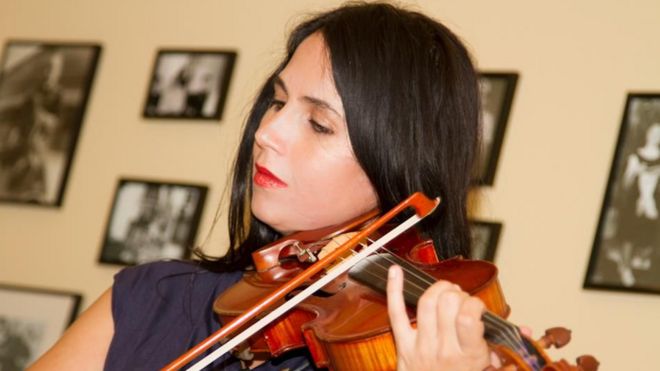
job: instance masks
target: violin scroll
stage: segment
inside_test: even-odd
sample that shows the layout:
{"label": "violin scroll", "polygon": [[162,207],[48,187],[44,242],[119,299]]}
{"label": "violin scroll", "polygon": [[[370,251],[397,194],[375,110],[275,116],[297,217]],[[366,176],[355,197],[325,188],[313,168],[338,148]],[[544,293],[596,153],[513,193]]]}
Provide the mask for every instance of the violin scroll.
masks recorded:
{"label": "violin scroll", "polygon": [[[590,355],[582,355],[576,359],[576,366],[571,365],[563,359],[557,362],[550,363],[544,370],[551,371],[551,370],[564,371],[595,371],[598,369],[599,363],[596,358]],[[544,335],[536,342],[542,347],[546,349],[551,347],[560,348],[567,344],[571,339],[571,331],[563,327],[554,327],[546,330]]]}
{"label": "violin scroll", "polygon": [[542,370],[545,371],[597,371],[599,363],[594,357],[587,355],[581,356],[576,359],[577,363],[576,365],[571,365],[563,359],[553,363],[545,366]]}
{"label": "violin scroll", "polygon": [[596,358],[590,355],[584,355],[580,356],[576,359],[577,365],[586,371],[595,371],[598,369],[599,363]]}
{"label": "violin scroll", "polygon": [[571,339],[571,330],[561,327],[554,327],[546,330],[544,336],[540,338],[537,342],[540,346],[547,349],[552,346],[556,348],[560,348],[567,344]]}
{"label": "violin scroll", "polygon": [[[564,359],[557,361],[552,361],[546,354],[544,350],[552,347],[557,348],[561,348],[571,341],[571,331],[563,327],[554,327],[546,330],[544,335],[539,339],[535,341],[524,336],[525,340],[525,344],[534,348],[534,351],[530,353],[535,354],[532,358],[540,357],[544,360],[540,362],[535,361],[529,362],[518,354],[511,352],[511,349],[499,347],[492,348],[499,357],[504,367],[498,369],[503,371],[516,370],[569,371],[597,371],[599,363],[592,355],[582,355],[576,359],[576,363],[574,366]],[[542,367],[534,367],[538,365]],[[490,368],[494,371],[496,369]]]}

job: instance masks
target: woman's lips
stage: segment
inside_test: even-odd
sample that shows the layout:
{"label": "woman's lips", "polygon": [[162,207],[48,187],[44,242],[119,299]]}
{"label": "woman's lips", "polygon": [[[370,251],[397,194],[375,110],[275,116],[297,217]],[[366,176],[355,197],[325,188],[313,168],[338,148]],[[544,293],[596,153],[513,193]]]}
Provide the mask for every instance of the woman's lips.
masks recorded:
{"label": "woman's lips", "polygon": [[266,168],[257,164],[255,164],[256,171],[253,178],[255,184],[261,187],[268,188],[284,188],[288,186],[285,182],[278,178]]}

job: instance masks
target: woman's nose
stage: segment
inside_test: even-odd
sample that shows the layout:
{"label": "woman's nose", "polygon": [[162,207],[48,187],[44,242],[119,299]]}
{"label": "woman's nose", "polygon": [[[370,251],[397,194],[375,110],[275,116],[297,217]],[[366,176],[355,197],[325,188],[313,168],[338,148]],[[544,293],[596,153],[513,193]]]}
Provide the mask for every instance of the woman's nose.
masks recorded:
{"label": "woman's nose", "polygon": [[285,151],[287,138],[290,135],[286,134],[292,129],[289,126],[287,129],[287,122],[291,121],[290,113],[289,115],[284,107],[278,111],[271,111],[266,113],[263,117],[255,134],[255,141],[257,145],[263,148],[268,148],[278,153],[282,153]]}

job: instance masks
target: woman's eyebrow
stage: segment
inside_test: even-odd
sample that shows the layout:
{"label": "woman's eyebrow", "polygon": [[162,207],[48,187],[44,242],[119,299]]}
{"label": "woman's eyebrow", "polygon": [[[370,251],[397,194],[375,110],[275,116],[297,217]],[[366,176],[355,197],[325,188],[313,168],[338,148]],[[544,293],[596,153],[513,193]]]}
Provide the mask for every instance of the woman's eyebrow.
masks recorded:
{"label": "woman's eyebrow", "polygon": [[328,103],[326,101],[313,97],[309,96],[305,96],[301,99],[319,108],[328,110],[332,112],[338,116],[338,117],[343,118],[343,116]]}
{"label": "woman's eyebrow", "polygon": [[288,94],[288,92],[286,86],[284,82],[280,77],[276,75],[273,79],[273,84],[276,85],[281,88],[284,92],[284,93]]}
{"label": "woman's eyebrow", "polygon": [[[319,108],[331,111],[339,117],[343,119],[343,115],[342,115],[334,108],[327,102],[321,99],[310,96],[303,96],[301,99],[306,102],[311,104]],[[288,91],[285,83],[280,76],[276,75],[273,79],[273,84],[282,89],[284,93],[288,95]]]}

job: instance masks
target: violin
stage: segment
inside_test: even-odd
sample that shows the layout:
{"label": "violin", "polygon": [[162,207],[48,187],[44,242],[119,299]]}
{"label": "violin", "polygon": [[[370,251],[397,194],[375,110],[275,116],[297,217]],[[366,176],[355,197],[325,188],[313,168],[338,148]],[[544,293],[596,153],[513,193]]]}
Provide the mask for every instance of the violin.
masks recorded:
{"label": "violin", "polygon": [[[239,282],[222,293],[214,302],[214,310],[226,325],[208,338],[168,365],[162,370],[178,370],[220,341],[227,341],[188,370],[200,370],[225,353],[232,351],[243,359],[275,357],[293,349],[306,347],[317,367],[339,370],[396,370],[396,351],[387,313],[387,304],[384,296],[389,266],[399,264],[404,271],[404,299],[410,308],[414,308],[422,293],[437,280],[447,280],[458,285],[469,294],[478,297],[485,303],[487,310],[482,316],[485,327],[485,337],[491,350],[497,354],[503,366],[513,366],[518,370],[595,371],[599,363],[591,356],[578,357],[575,367],[564,360],[553,362],[544,350],[550,347],[561,347],[570,340],[570,331],[562,328],[548,329],[542,338],[536,341],[522,334],[516,326],[505,320],[510,312],[497,278],[497,268],[489,262],[455,258],[439,261],[431,240],[422,240],[410,227],[434,210],[440,200],[431,200],[422,194],[416,193],[379,219],[373,212],[336,227],[292,234],[253,253],[254,270],[247,272]],[[393,218],[411,206],[416,214],[397,227],[386,224]],[[409,309],[409,317],[415,322],[414,311]],[[228,336],[239,330],[238,334],[228,340]]]}

